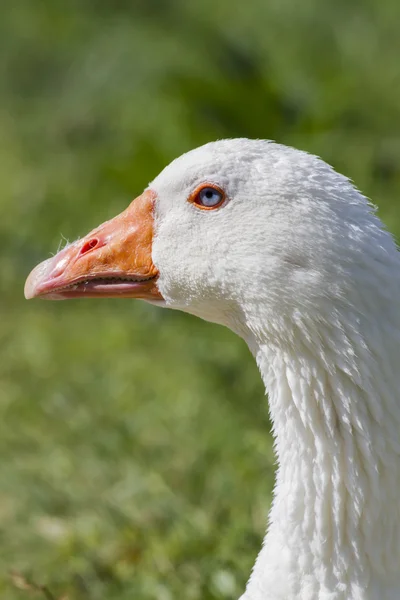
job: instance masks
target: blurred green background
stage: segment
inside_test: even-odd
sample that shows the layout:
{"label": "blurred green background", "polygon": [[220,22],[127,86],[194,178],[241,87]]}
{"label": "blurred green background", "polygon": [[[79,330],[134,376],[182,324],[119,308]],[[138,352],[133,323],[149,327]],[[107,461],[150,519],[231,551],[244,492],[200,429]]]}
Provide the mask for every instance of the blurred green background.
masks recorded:
{"label": "blurred green background", "polygon": [[41,596],[8,574],[13,570],[36,583],[47,585],[54,598],[125,600],[215,600],[240,596],[263,537],[272,488],[274,463],[266,400],[256,367],[243,342],[228,331],[188,316],[129,301],[25,302],[22,285],[31,267],[57,250],[61,240],[75,238],[123,209],[172,158],[211,139],[239,136],[271,138],[318,154],[352,179],[379,206],[380,214],[392,232],[400,233],[400,71],[399,0],[267,0],[205,0],[190,2],[183,0],[11,0],[0,5],[0,237],[1,251],[0,474],[0,596],[8,600]]}

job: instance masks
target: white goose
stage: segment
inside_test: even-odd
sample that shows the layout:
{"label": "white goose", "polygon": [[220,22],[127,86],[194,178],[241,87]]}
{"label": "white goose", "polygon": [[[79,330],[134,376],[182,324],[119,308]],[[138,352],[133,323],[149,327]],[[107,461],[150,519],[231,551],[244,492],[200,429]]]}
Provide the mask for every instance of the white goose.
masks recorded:
{"label": "white goose", "polygon": [[267,534],[242,600],[400,600],[400,374],[400,261],[396,245],[368,202],[349,181],[315,156],[269,142],[238,139],[213,142],[186,154],[171,163],[125,211],[37,267],[28,278],[25,291],[27,298],[38,296],[56,299],[103,296],[142,298],[162,306],[182,310],[225,325],[244,338],[255,357],[268,392],[278,464],[274,497]]}

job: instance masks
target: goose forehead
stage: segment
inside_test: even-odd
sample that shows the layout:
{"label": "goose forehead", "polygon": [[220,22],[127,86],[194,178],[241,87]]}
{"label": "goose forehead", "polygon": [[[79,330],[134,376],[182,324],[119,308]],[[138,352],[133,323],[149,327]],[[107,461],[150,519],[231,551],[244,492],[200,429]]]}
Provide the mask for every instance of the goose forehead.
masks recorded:
{"label": "goose forehead", "polygon": [[273,145],[277,151],[278,145],[269,142],[258,140],[234,139],[236,140],[222,140],[210,143],[190,151],[174,160],[151,182],[150,186],[157,191],[170,189],[175,191],[180,189],[185,190],[198,183],[206,180],[233,187],[238,182],[244,179],[249,172],[249,166],[258,159],[265,160],[267,152]]}
{"label": "goose forehead", "polygon": [[185,190],[192,187],[198,183],[207,180],[217,182],[221,184],[226,184],[229,179],[229,173],[232,169],[232,161],[228,157],[224,160],[219,156],[212,152],[201,148],[199,152],[189,152],[176,159],[165,168],[155,179],[149,186],[153,188],[157,191],[166,190],[172,190],[174,191]]}

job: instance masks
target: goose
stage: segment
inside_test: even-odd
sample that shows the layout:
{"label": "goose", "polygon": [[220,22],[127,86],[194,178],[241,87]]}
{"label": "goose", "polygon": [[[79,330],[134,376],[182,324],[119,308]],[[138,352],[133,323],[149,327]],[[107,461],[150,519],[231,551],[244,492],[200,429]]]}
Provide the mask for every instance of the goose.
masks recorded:
{"label": "goose", "polygon": [[26,280],[25,298],[69,299],[74,298],[139,298],[159,306],[184,311],[228,327],[245,340],[257,363],[268,395],[277,462],[276,480],[264,542],[241,600],[400,600],[400,373],[398,352],[400,347],[400,259],[394,240],[378,218],[372,204],[347,179],[318,157],[267,140],[231,139],[208,143],[173,160],[126,210],[36,267]]}

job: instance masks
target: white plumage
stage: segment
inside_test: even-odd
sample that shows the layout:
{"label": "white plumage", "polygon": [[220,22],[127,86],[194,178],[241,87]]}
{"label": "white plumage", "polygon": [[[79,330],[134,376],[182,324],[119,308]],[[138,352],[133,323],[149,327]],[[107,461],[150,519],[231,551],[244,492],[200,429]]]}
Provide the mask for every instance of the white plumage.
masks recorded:
{"label": "white plumage", "polygon": [[[176,159],[150,185],[158,194],[156,209],[156,238],[153,244],[153,259],[160,272],[158,286],[168,307],[181,309],[230,327],[245,339],[255,357],[268,393],[278,461],[277,478],[267,535],[242,600],[400,600],[400,430],[399,365],[400,331],[400,264],[398,250],[369,203],[348,180],[318,158],[299,151],[263,141],[239,139],[214,142]],[[211,213],[197,210],[184,201],[192,188],[205,180],[220,185],[228,195],[227,205]]]}
{"label": "white plumage", "polygon": [[[174,309],[183,310],[231,328],[246,341],[257,362],[268,393],[278,465],[274,494],[267,534],[242,600],[400,600],[400,367],[400,263],[398,249],[366,198],[345,178],[315,156],[269,142],[241,139],[212,142],[175,160],[149,185],[149,190],[126,211],[36,268],[26,283],[26,297],[140,297]],[[199,186],[208,186],[207,207],[190,201]],[[224,201],[210,207],[220,194]]]}

